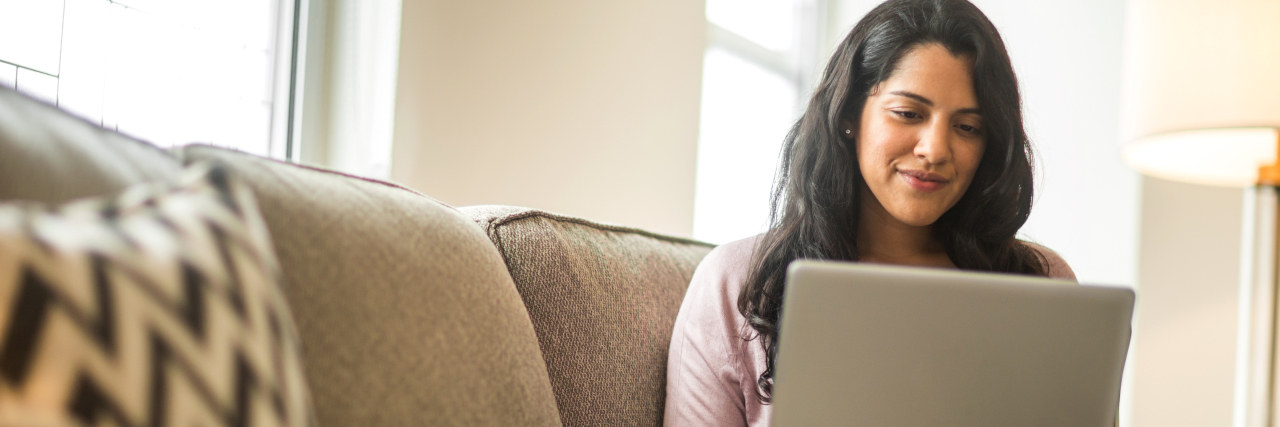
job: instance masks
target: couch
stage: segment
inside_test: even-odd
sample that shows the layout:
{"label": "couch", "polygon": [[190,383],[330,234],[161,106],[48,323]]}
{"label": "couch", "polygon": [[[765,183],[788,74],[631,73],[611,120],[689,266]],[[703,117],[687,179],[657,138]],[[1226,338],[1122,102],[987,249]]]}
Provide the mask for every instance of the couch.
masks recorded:
{"label": "couch", "polygon": [[694,268],[713,246],[705,243],[531,209],[505,206],[453,207],[404,186],[204,145],[192,145],[166,150],[89,123],[0,86],[0,201],[31,200],[55,204],[78,198],[111,194],[137,182],[174,180],[184,164],[206,160],[222,161],[255,191],[283,271],[285,292],[301,336],[307,378],[319,426],[407,426],[411,425],[586,426],[662,425],[666,356],[672,325]]}

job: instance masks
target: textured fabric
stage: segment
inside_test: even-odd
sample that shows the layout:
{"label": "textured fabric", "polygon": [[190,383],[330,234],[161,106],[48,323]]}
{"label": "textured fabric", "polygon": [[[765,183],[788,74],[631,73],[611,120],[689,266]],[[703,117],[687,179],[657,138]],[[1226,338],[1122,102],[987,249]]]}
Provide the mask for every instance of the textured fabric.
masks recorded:
{"label": "textured fabric", "polygon": [[173,182],[182,169],[176,159],[156,147],[101,128],[74,117],[51,106],[0,86],[0,200],[20,199],[55,204],[78,198],[114,194],[135,183],[162,180]]}
{"label": "textured fabric", "polygon": [[313,424],[298,349],[297,333],[279,284],[279,271],[266,230],[250,192],[220,169],[201,164],[193,168],[180,188],[140,183],[117,198],[80,200],[50,213],[42,204],[0,203],[0,425],[61,425],[65,424],[137,426],[304,426]]}
{"label": "textured fabric", "polygon": [[493,206],[460,208],[482,225],[502,254],[535,326],[565,426],[661,426],[664,403],[667,353],[672,325],[695,266],[710,249],[712,245],[628,228],[604,225],[529,209]]}
{"label": "textured fabric", "polygon": [[749,262],[757,237],[722,244],[709,254],[697,268],[674,325],[669,356],[665,426],[727,426],[768,426],[772,407],[761,404],[756,394],[756,380],[766,367],[765,355],[757,341],[749,340],[753,335],[737,308],[737,299],[749,270]]}
{"label": "textured fabric", "polygon": [[[665,425],[674,427],[695,426],[740,426],[763,427],[769,425],[772,407],[762,403],[757,394],[757,380],[767,365],[765,353],[737,307],[737,300],[749,272],[751,256],[759,236],[720,245],[702,260],[694,275],[674,326],[670,344]],[[1062,258],[1055,253],[1039,245],[1028,244],[1047,258],[1050,278],[1075,280],[1074,273]]]}
{"label": "textured fabric", "polygon": [[534,329],[498,252],[479,228],[465,216],[420,194],[386,183],[360,179],[205,146],[186,146],[181,152],[185,160],[222,159],[254,189],[277,251],[285,279],[285,291],[302,337],[304,360],[320,426],[413,426],[425,425],[560,426],[554,398]]}

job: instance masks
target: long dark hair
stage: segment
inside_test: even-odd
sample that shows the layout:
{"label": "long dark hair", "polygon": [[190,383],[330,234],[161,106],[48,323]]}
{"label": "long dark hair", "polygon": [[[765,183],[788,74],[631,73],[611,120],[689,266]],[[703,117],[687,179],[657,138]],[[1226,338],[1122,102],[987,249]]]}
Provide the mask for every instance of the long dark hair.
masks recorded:
{"label": "long dark hair", "polygon": [[933,224],[933,234],[954,264],[960,269],[1046,275],[1046,259],[1014,236],[1027,219],[1032,205],[1032,152],[1023,126],[1018,84],[1000,34],[982,12],[965,0],[888,0],[867,14],[835,51],[805,111],[787,135],[771,200],[770,230],[757,241],[748,278],[738,298],[738,307],[755,333],[747,336],[758,340],[767,357],[767,367],[757,380],[760,399],[770,401],[778,343],[779,318],[788,263],[797,259],[859,260],[857,235],[863,179],[858,165],[854,140],[842,137],[837,129],[842,118],[856,122],[872,89],[891,75],[900,59],[912,48],[935,42],[956,56],[965,55],[973,62],[973,85],[982,114],[986,148],[970,187],[957,203]]}

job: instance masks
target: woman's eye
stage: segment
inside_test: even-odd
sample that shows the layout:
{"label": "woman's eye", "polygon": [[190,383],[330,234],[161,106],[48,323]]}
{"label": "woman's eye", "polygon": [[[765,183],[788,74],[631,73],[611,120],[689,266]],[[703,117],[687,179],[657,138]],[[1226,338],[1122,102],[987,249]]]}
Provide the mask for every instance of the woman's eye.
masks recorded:
{"label": "woman's eye", "polygon": [[912,111],[892,110],[894,114],[906,119],[911,119],[911,120],[923,118],[921,115]]}
{"label": "woman's eye", "polygon": [[956,125],[961,131],[972,134],[980,134],[981,130],[975,126],[964,124]]}

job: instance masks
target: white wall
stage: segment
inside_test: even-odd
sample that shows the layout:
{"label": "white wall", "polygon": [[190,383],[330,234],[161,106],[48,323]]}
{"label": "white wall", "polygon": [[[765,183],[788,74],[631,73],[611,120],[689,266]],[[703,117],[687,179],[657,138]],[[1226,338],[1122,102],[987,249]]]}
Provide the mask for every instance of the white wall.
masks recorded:
{"label": "white wall", "polygon": [[1134,344],[1133,425],[1141,427],[1231,426],[1237,309],[1237,297],[1243,193],[1240,188],[1220,188],[1178,183],[1145,177],[1143,185],[1143,201],[1139,296],[1141,304]]}
{"label": "white wall", "polygon": [[1022,87],[1027,129],[1038,157],[1036,205],[1021,234],[1059,252],[1072,266],[1081,282],[1137,285],[1137,254],[1140,175],[1123,165],[1119,152],[1123,30],[1125,3],[1113,0],[1029,1],[1008,0],[976,0],[1003,35]]}
{"label": "white wall", "polygon": [[496,204],[521,205],[683,236],[691,235],[700,85],[706,27],[702,1],[662,0],[430,1],[404,1],[392,178],[452,205]]}

